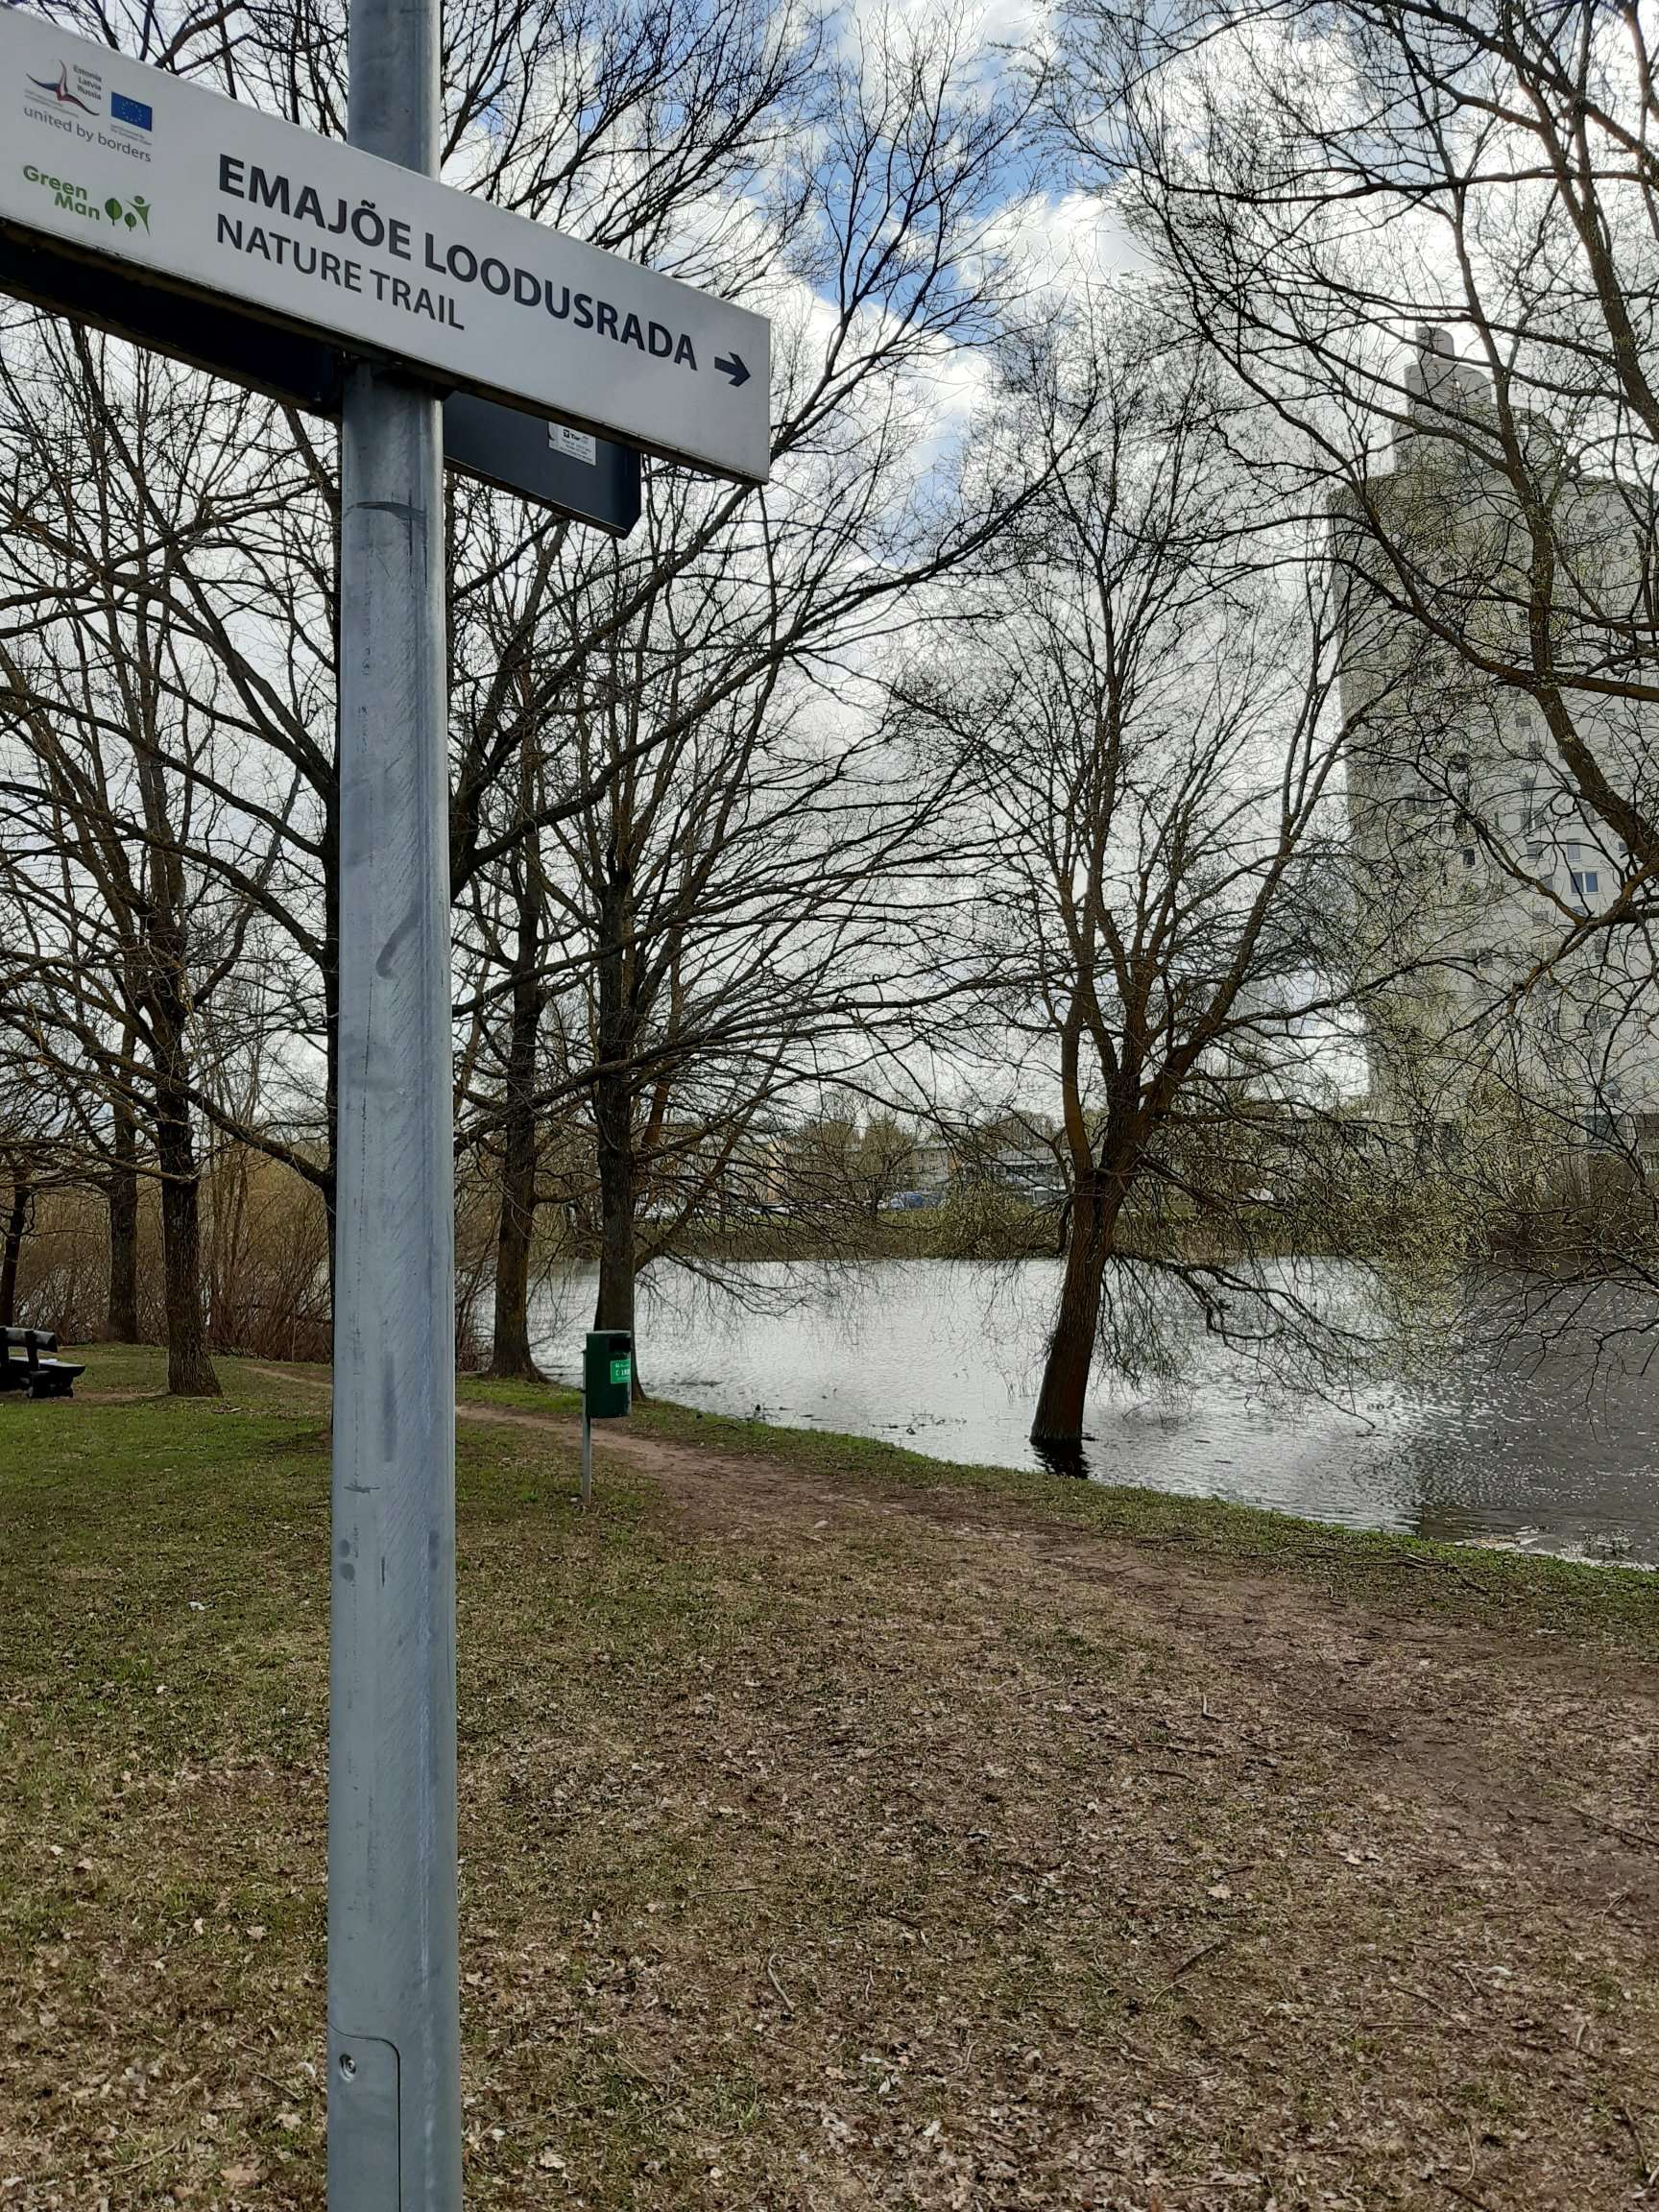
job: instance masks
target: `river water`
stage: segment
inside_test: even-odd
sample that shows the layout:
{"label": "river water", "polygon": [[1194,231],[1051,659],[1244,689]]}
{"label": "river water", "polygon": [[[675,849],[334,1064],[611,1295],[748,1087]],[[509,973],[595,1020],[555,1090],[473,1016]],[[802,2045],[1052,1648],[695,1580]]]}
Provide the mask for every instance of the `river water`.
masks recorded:
{"label": "river water", "polygon": [[[1367,1388],[1344,1406],[1265,1393],[1257,1376],[1195,1335],[1180,1388],[1138,1387],[1101,1368],[1092,1395],[1083,1457],[1090,1479],[1241,1502],[1343,1525],[1659,1565],[1659,1364],[1658,1339],[1626,1334],[1598,1359],[1582,1340],[1541,1358],[1496,1347],[1485,1333],[1458,1344],[1433,1381]],[[846,1275],[761,1265],[744,1271],[740,1295],[722,1294],[675,1271],[651,1281],[640,1298],[638,1339],[641,1375],[654,1393],[711,1410],[878,1437],[943,1458],[1021,1468],[1039,1464],[1026,1436],[1058,1274],[1051,1262],[1011,1267],[912,1260],[875,1263]],[[538,1353],[549,1375],[575,1381],[594,1293],[591,1276],[573,1275],[547,1287],[537,1310]]]}

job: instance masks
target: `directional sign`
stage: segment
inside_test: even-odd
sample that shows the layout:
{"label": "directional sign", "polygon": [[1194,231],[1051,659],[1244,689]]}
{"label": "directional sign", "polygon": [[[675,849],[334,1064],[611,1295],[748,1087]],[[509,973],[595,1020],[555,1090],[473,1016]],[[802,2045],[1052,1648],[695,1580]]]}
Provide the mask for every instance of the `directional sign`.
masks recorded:
{"label": "directional sign", "polygon": [[763,318],[423,177],[67,34],[42,17],[0,8],[0,224],[198,298],[234,301],[280,327],[397,364],[435,381],[743,481],[764,481],[769,470],[769,325]]}
{"label": "directional sign", "polygon": [[[259,391],[305,412],[339,418],[347,359],[338,347],[277,329],[247,312],[176,294],[139,276],[66,252],[46,240],[26,242],[0,231],[0,288]],[[641,511],[641,466],[636,449],[558,425],[493,402],[454,393],[444,399],[444,451],[448,467],[624,539],[632,532]]]}

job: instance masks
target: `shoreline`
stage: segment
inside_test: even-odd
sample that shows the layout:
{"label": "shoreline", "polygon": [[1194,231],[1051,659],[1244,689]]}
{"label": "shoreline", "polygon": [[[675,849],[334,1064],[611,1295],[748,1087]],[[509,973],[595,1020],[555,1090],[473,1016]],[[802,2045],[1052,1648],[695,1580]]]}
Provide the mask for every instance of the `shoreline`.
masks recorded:
{"label": "shoreline", "polygon": [[[602,1456],[613,1430],[878,1484],[999,1498],[1058,1526],[1132,1543],[1188,1543],[1197,1556],[1323,1573],[1334,1561],[1357,1586],[1367,1586],[1396,1562],[1432,1565],[1494,1601],[1535,1581],[1539,1591],[1569,1593],[1580,1579],[1585,1597],[1617,1612],[1652,1606],[1651,1633],[1659,1639],[1659,1576],[1646,1564],[1594,1560],[1469,1542],[1450,1542],[1382,1529],[1363,1529],[1259,1506],[1135,1485],[1072,1480],[1038,1470],[949,1460],[856,1433],[765,1423],[656,1398],[637,1404],[628,1423],[595,1424],[595,1450]],[[458,1404],[493,1405],[580,1422],[580,1394],[567,1386],[462,1377]]]}

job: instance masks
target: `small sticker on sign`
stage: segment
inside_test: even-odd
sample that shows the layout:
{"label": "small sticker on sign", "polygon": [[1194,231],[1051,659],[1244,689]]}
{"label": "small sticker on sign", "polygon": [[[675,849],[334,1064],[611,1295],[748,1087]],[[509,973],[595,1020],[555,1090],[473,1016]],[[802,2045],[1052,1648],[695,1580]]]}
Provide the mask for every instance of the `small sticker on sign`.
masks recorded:
{"label": "small sticker on sign", "polygon": [[551,449],[567,459],[590,466],[596,464],[596,441],[594,437],[561,425],[549,423],[548,428],[548,440]]}

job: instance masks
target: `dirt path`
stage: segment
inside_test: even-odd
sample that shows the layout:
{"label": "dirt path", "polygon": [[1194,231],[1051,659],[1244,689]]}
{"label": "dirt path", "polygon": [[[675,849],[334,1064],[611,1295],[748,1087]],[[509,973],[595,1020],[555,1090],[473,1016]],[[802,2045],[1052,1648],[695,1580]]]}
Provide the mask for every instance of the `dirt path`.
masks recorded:
{"label": "dirt path", "polygon": [[[1420,1618],[1381,1618],[1295,1579],[1193,1567],[1176,1545],[1113,1544],[1027,1516],[1004,1498],[991,1506],[948,1485],[885,1493],[753,1454],[737,1455],[608,1425],[595,1435],[595,1471],[616,1460],[649,1477],[690,1532],[710,1543],[833,1546],[860,1524],[894,1520],[917,1527],[923,1545],[948,1542],[950,1571],[959,1572],[964,1542],[982,1574],[1023,1601],[1064,1612],[1107,1593],[1123,1624],[1165,1640],[1191,1669],[1260,1674],[1279,1714],[1340,1735],[1361,1764],[1385,1766],[1413,1787],[1572,1841],[1572,1881],[1592,1869],[1659,1902],[1648,1769],[1623,1823],[1590,1805],[1576,1815],[1540,1809],[1532,1754],[1543,1716],[1527,1693],[1536,1674],[1550,1740],[1576,1726],[1603,1734],[1610,1691],[1631,1722],[1659,1727],[1659,1671],[1564,1654],[1543,1639],[1518,1650],[1514,1639]],[[546,1434],[570,1447],[581,1435],[577,1418],[462,1402],[460,1421]],[[1496,1668],[1508,1685],[1506,1729],[1478,1686]],[[295,1381],[278,1368],[253,1369],[275,1381]],[[1424,1561],[1420,1573],[1455,1573]]]}
{"label": "dirt path", "polygon": [[[1423,1781],[1435,1774],[1455,1798],[1478,1794],[1494,1759],[1506,1774],[1525,1773],[1526,1821],[1573,1837],[1579,1864],[1597,1855],[1583,1825],[1539,1814],[1526,1741],[1495,1742],[1494,1714],[1475,1687],[1490,1669],[1518,1670],[1509,1713],[1518,1720],[1531,1674],[1547,1675],[1551,1738],[1564,1724],[1603,1732],[1604,1701],[1613,1686],[1633,1720],[1659,1721],[1659,1670],[1564,1655],[1544,1638],[1518,1651],[1514,1638],[1410,1616],[1382,1618],[1298,1580],[1192,1566],[1175,1542],[1120,1544],[1077,1533],[1026,1515],[1005,1498],[991,1506],[948,1485],[884,1494],[872,1484],[853,1486],[784,1461],[667,1441],[610,1425],[596,1436],[595,1469],[613,1457],[649,1477],[691,1529],[711,1542],[834,1544],[859,1523],[884,1519],[923,1525],[932,1539],[947,1539],[953,1571],[964,1540],[975,1549],[982,1571],[1039,1603],[1109,1595],[1116,1610],[1142,1632],[1167,1637],[1191,1665],[1262,1671],[1282,1709],[1345,1736],[1361,1758],[1395,1752],[1394,1767]],[[1647,1830],[1649,1768],[1626,1836],[1589,1808],[1586,1818],[1614,1844],[1606,1870],[1652,1891],[1659,1837]],[[569,1445],[580,1439],[579,1420],[464,1404],[460,1419],[543,1431]],[[1456,1573],[1425,1560],[1418,1573]],[[1431,1695],[1420,1677],[1439,1671]],[[1487,1810],[1504,1809],[1500,1786]]]}

